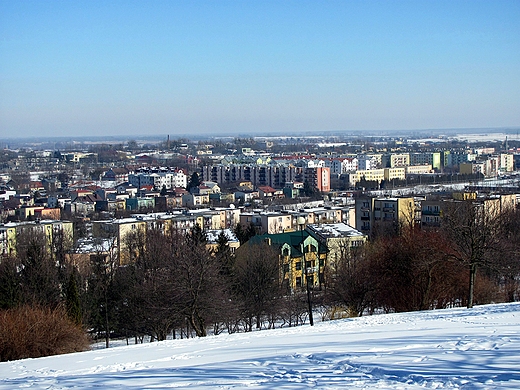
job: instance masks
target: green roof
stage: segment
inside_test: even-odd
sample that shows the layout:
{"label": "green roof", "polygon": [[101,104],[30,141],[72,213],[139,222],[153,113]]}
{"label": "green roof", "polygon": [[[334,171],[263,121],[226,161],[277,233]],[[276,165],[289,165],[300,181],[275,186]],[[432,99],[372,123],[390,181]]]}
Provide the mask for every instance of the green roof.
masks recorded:
{"label": "green roof", "polygon": [[321,244],[305,230],[303,232],[301,231],[290,232],[274,234],[269,234],[257,235],[251,238],[247,243],[251,245],[259,244],[266,241],[266,238],[270,240],[272,246],[282,247],[285,243],[292,247],[291,254],[295,257],[302,257],[301,249],[302,233],[304,241],[309,237],[316,243],[318,247],[319,253],[327,253],[328,249],[322,244]]}

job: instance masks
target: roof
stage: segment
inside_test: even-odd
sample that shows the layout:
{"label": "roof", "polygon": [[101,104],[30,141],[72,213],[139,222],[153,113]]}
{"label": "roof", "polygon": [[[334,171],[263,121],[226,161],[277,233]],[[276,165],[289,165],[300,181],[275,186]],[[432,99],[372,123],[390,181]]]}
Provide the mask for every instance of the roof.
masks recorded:
{"label": "roof", "polygon": [[[292,249],[291,253],[293,257],[301,257],[302,255],[301,249],[302,237],[304,241],[311,235],[305,230],[301,231],[289,232],[283,233],[258,235],[251,238],[247,243],[251,245],[259,244],[266,241],[266,240],[270,240],[272,246],[280,247],[286,244],[290,245]],[[327,248],[322,245],[318,245],[318,249],[320,253],[327,253]]]}
{"label": "roof", "polygon": [[330,224],[316,224],[308,225],[307,228],[319,234],[324,238],[328,239],[331,238],[359,237],[364,237],[363,233],[348,225],[344,223],[332,223]]}
{"label": "roof", "polygon": [[236,236],[232,230],[230,229],[224,229],[222,230],[208,230],[206,231],[206,235],[208,243],[214,244],[218,242],[218,238],[222,232],[224,233],[226,237],[229,242],[238,242],[238,240]]}
{"label": "roof", "polygon": [[277,191],[277,190],[269,186],[259,186],[258,189],[265,193],[273,193]]}

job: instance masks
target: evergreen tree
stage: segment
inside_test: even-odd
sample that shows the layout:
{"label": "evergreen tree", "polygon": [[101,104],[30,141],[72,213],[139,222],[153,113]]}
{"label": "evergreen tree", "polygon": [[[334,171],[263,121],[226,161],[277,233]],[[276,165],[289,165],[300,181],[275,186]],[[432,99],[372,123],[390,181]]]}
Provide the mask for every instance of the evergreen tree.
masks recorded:
{"label": "evergreen tree", "polygon": [[234,263],[233,255],[229,247],[229,241],[224,231],[222,230],[219,235],[217,241],[216,257],[220,260],[221,264],[221,272],[222,276],[231,277]]}
{"label": "evergreen tree", "polygon": [[254,224],[252,222],[247,226],[246,230],[239,222],[235,227],[234,232],[236,236],[240,242],[241,245],[249,241],[249,239],[257,234],[257,232]]}
{"label": "evergreen tree", "polygon": [[80,325],[82,322],[81,304],[80,302],[78,289],[76,279],[75,271],[73,270],[69,277],[66,292],[66,311],[68,316],[74,324]]}
{"label": "evergreen tree", "polygon": [[165,185],[163,185],[161,189],[160,194],[161,196],[165,196],[167,194],[167,190]]}
{"label": "evergreen tree", "polygon": [[200,184],[200,178],[198,173],[196,172],[194,172],[191,176],[187,188],[188,191],[190,191],[194,188],[198,187]]}
{"label": "evergreen tree", "polygon": [[17,270],[18,266],[15,258],[8,258],[2,260],[0,263],[0,309],[8,309],[16,307],[21,302],[20,280],[20,276]]}
{"label": "evergreen tree", "polygon": [[191,246],[197,246],[201,244],[206,244],[207,242],[207,238],[206,234],[202,229],[199,224],[197,224],[187,233],[186,237],[187,243]]}

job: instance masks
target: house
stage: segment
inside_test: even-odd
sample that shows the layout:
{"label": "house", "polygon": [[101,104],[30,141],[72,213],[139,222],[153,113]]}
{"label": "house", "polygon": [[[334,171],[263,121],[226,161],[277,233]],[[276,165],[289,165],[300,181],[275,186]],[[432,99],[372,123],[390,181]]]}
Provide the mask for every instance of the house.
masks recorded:
{"label": "house", "polygon": [[191,194],[189,193],[182,196],[182,202],[183,206],[188,207],[196,207],[205,205],[209,204],[209,194]]}
{"label": "house", "polygon": [[279,262],[280,266],[279,273],[280,282],[293,292],[305,290],[307,285],[313,289],[321,289],[325,283],[324,274],[328,249],[305,230],[302,230],[285,233],[258,235],[251,238],[246,245],[251,245],[265,243],[277,249],[279,256]]}
{"label": "house", "polygon": [[283,198],[284,194],[283,190],[277,190],[269,186],[259,186],[258,189],[259,197],[262,199],[266,199],[271,200],[277,198]]}
{"label": "house", "polygon": [[245,203],[249,203],[253,201],[254,199],[258,199],[259,197],[259,193],[258,191],[250,190],[245,190],[241,191],[237,191],[234,193],[235,199],[240,202]]}
{"label": "house", "polygon": [[323,245],[328,249],[328,258],[329,266],[334,267],[337,262],[355,248],[358,248],[364,245],[367,241],[368,237],[367,235],[344,223],[331,223],[329,224],[312,224],[306,226],[306,230]]}
{"label": "house", "polygon": [[101,178],[102,181],[113,181],[118,183],[127,182],[128,180],[129,173],[130,173],[128,169],[124,167],[114,167],[105,172]]}
{"label": "house", "polygon": [[154,208],[155,206],[155,198],[153,197],[132,197],[134,198],[130,198],[126,199],[126,209],[129,210],[135,211],[144,210],[150,210]]}

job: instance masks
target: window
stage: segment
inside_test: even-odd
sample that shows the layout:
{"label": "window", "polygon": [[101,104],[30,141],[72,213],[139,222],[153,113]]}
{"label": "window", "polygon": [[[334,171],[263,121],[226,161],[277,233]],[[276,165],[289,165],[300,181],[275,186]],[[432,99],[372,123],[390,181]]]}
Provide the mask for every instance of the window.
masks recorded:
{"label": "window", "polygon": [[300,277],[296,277],[296,287],[301,287],[302,285],[302,278]]}
{"label": "window", "polygon": [[325,262],[324,259],[319,259],[319,265],[320,267],[324,266]]}
{"label": "window", "polygon": [[302,268],[302,263],[301,261],[297,261],[295,266],[296,268],[296,270],[301,270]]}
{"label": "window", "polygon": [[312,267],[312,262],[310,261],[306,261],[305,263],[305,267],[308,269]]}

